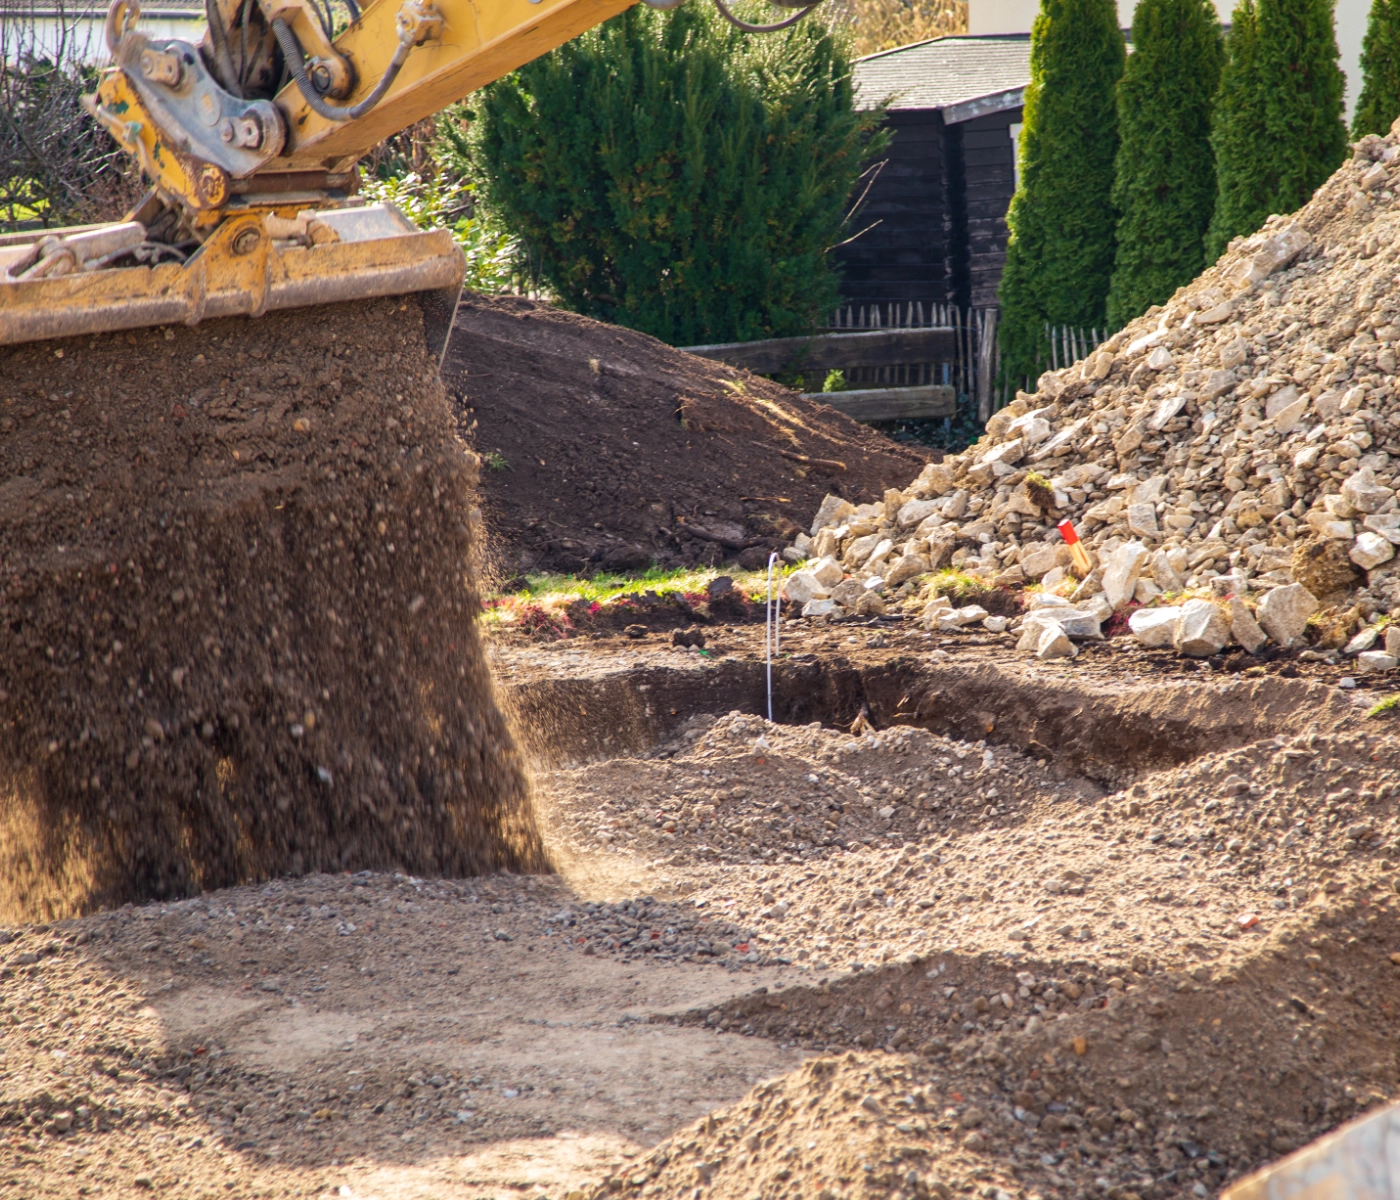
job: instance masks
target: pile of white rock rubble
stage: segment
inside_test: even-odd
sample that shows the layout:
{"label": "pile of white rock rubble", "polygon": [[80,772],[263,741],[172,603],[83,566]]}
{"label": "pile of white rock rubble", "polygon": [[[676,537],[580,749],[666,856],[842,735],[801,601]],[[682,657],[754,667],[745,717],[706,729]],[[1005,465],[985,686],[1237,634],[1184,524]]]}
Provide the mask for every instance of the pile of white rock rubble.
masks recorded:
{"label": "pile of white rock rubble", "polygon": [[[1113,614],[1128,612],[1128,627],[1141,642],[1204,658],[1235,644],[1250,652],[1312,644],[1320,617],[1350,640],[1329,653],[1352,653],[1365,669],[1389,669],[1400,659],[1400,589],[1400,502],[1395,491],[1400,444],[1397,344],[1400,340],[1400,134],[1357,142],[1353,155],[1296,215],[1270,218],[1256,235],[1234,241],[1219,262],[1071,367],[1042,375],[1034,394],[1023,393],[993,417],[984,436],[965,452],[925,468],[907,489],[887,491],[882,503],[855,506],[831,495],[786,556],[804,565],[787,580],[787,595],[808,616],[880,613],[893,602],[915,605],[929,628],[1005,627],[1004,619],[931,593],[923,577],[950,566],[985,583],[1028,588],[1019,646],[1043,657],[1074,655],[1076,641],[1097,637]],[[1089,573],[1075,566],[1058,525],[1070,520],[1089,553]]]}

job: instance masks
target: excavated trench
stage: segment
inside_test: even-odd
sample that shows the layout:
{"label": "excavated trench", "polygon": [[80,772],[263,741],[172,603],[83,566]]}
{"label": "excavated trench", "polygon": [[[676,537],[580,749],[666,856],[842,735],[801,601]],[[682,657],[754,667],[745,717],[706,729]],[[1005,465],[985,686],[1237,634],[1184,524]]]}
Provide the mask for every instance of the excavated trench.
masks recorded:
{"label": "excavated trench", "polygon": [[[849,728],[863,713],[874,728],[918,728],[952,738],[1009,746],[1109,788],[1121,786],[1143,772],[1180,766],[1200,756],[1274,737],[1338,730],[1357,718],[1357,708],[1344,693],[1319,683],[1278,678],[1217,683],[1082,682],[990,656],[970,665],[943,665],[924,657],[898,654],[861,661],[799,653],[772,665],[772,713],[777,724]],[[621,653],[585,652],[583,670],[555,670],[546,651],[508,653],[503,694],[535,762],[546,766],[650,753],[697,716],[767,712],[767,670],[761,658],[728,657],[698,666],[624,662]]]}

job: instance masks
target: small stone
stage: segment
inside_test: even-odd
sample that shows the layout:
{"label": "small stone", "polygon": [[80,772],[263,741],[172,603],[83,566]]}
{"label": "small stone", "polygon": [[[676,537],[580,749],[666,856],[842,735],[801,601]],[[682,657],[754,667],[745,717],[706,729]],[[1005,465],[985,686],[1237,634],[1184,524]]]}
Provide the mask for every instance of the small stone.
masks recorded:
{"label": "small stone", "polygon": [[1365,570],[1370,570],[1395,557],[1395,548],[1388,539],[1378,533],[1367,531],[1357,535],[1349,554],[1350,560]]}
{"label": "small stone", "polygon": [[1224,646],[1230,634],[1231,622],[1225,611],[1209,600],[1189,600],[1182,608],[1174,635],[1173,643],[1178,653],[1191,657],[1206,657],[1218,653]]}
{"label": "small stone", "polygon": [[74,1120],[72,1112],[67,1111],[61,1111],[54,1114],[51,1123],[52,1128],[56,1133],[63,1134],[68,1132],[72,1129]]}
{"label": "small stone", "polygon": [[828,556],[820,559],[811,566],[807,570],[819,585],[829,590],[839,584],[846,574],[840,564],[832,557]]}
{"label": "small stone", "polygon": [[961,1126],[965,1129],[976,1129],[983,1125],[986,1119],[986,1112],[975,1106],[969,1106],[958,1118]]}
{"label": "small stone", "polygon": [[984,628],[993,633],[1001,633],[1006,630],[1008,623],[1008,618],[1001,616],[989,616],[982,623]]}
{"label": "small stone", "polygon": [[828,598],[830,589],[820,583],[813,572],[809,570],[800,570],[787,577],[784,587],[784,595],[791,603],[804,604],[811,600]]}
{"label": "small stone", "polygon": [[919,524],[928,517],[942,510],[943,506],[941,499],[920,500],[916,499],[908,502],[899,509],[896,520],[901,529],[911,528]]}
{"label": "small stone", "polygon": [[985,454],[982,460],[983,465],[989,465],[994,468],[998,465],[1010,467],[1021,460],[1025,451],[1025,444],[1022,439],[1018,438],[1000,444]]}
{"label": "small stone", "polygon": [[1129,618],[1129,628],[1134,637],[1144,646],[1156,648],[1172,644],[1176,624],[1181,614],[1181,608],[1176,606],[1168,606],[1159,608],[1145,608],[1134,611]]}
{"label": "small stone", "polygon": [[889,588],[896,588],[908,580],[927,573],[932,569],[931,559],[925,554],[906,552],[888,571],[885,576],[885,585]]}
{"label": "small stone", "polygon": [[883,615],[886,611],[886,604],[875,589],[867,589],[856,600],[852,610],[857,616],[876,616]]}
{"label": "small stone", "polygon": [[855,507],[849,501],[831,494],[827,494],[818,509],[810,529],[810,535],[814,537],[825,527],[838,525],[847,517],[855,513]]}
{"label": "small stone", "polygon": [[1287,647],[1293,645],[1304,632],[1308,618],[1318,609],[1318,599],[1302,584],[1291,584],[1273,589],[1265,594],[1258,607],[1257,618],[1262,628],[1276,644]]}
{"label": "small stone", "polygon": [[979,1131],[974,1130],[966,1135],[963,1139],[962,1144],[965,1149],[974,1152],[980,1152],[986,1149],[988,1143],[986,1137]]}
{"label": "small stone", "polygon": [[1104,595],[1115,611],[1126,606],[1133,597],[1136,581],[1149,558],[1149,550],[1138,541],[1126,543],[1113,552],[1104,567],[1102,581]]}
{"label": "small stone", "polygon": [[802,608],[802,616],[807,617],[813,617],[838,615],[844,611],[834,600],[827,598],[809,600]]}
{"label": "small stone", "polygon": [[1036,545],[1024,551],[1019,564],[1027,578],[1040,579],[1060,565],[1060,546],[1050,545]]}
{"label": "small stone", "polygon": [[1372,467],[1364,467],[1354,472],[1342,485],[1341,494],[1355,511],[1365,514],[1378,513],[1395,495],[1394,489],[1377,484]]}
{"label": "small stone", "polygon": [[1385,632],[1384,645],[1385,652],[1400,659],[1400,626],[1391,625]]}
{"label": "small stone", "polygon": [[1397,657],[1381,651],[1364,651],[1357,656],[1357,664],[1359,669],[1363,671],[1382,671],[1394,669],[1397,664]]}
{"label": "small stone", "polygon": [[1136,503],[1128,505],[1128,521],[1130,531],[1135,535],[1141,537],[1156,537],[1159,533],[1155,505],[1150,503]]}
{"label": "small stone", "polygon": [[1380,631],[1376,626],[1368,626],[1356,634],[1346,645],[1343,649],[1343,653],[1347,655],[1355,655],[1372,648],[1378,639]]}
{"label": "small stone", "polygon": [[1149,605],[1156,601],[1163,594],[1163,590],[1151,579],[1144,577],[1139,577],[1134,589],[1134,599],[1140,605]]}
{"label": "small stone", "polygon": [[1268,407],[1268,416],[1272,421],[1277,432],[1285,436],[1295,429],[1306,414],[1310,403],[1309,396],[1299,395],[1296,388],[1289,387],[1282,390],[1276,397],[1291,392],[1294,397],[1287,404],[1275,405],[1272,398]]}
{"label": "small stone", "polygon": [[1056,623],[1044,628],[1036,642],[1035,653],[1040,660],[1047,660],[1077,656],[1078,651],[1062,628]]}
{"label": "small stone", "polygon": [[975,604],[964,606],[951,612],[949,619],[958,626],[964,626],[978,623],[984,620],[989,614],[985,608]]}
{"label": "small stone", "polygon": [[1034,613],[1020,625],[1020,635],[1016,647],[1017,651],[1034,653],[1045,630],[1059,628],[1058,624],[1048,614]]}
{"label": "small stone", "polygon": [[1228,600],[1231,621],[1230,633],[1234,640],[1249,653],[1254,654],[1267,643],[1268,637],[1246,604],[1237,595]]}

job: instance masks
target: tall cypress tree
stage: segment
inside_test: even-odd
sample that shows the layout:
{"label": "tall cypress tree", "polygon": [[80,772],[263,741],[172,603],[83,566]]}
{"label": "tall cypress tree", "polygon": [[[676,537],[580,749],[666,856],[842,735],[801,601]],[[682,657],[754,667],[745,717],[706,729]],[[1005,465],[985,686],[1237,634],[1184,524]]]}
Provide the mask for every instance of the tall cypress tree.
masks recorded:
{"label": "tall cypress tree", "polygon": [[1007,215],[1010,237],[999,295],[1003,319],[999,336],[1004,374],[1012,383],[1037,373],[1046,358],[1044,323],[1085,327],[1103,324],[1114,258],[1116,216],[1111,201],[1114,162],[1119,144],[1115,89],[1124,67],[1125,49],[1114,0],[1043,0],[1031,34],[1031,80],[1026,93],[1020,148],[1021,181]]}
{"label": "tall cypress tree", "polygon": [[1141,0],[1135,11],[1132,28],[1133,53],[1128,58],[1117,92],[1120,141],[1112,196],[1119,214],[1116,256],[1107,309],[1108,324],[1118,327],[1165,299],[1200,272],[1204,261],[1204,238],[1214,208],[1216,187],[1214,160],[1210,144],[1210,116],[1223,62],[1223,41],[1211,0]]}
{"label": "tall cypress tree", "polygon": [[1356,140],[1368,134],[1387,134],[1393,121],[1400,116],[1400,0],[1373,0],[1361,54],[1363,84],[1353,121],[1352,135]]}
{"label": "tall cypress tree", "polygon": [[1234,13],[1212,135],[1218,182],[1216,209],[1207,239],[1207,259],[1218,257],[1233,237],[1254,232],[1270,214],[1292,212],[1301,206],[1341,162],[1346,153],[1346,130],[1342,119],[1344,83],[1334,31],[1333,0],[1242,0]]}

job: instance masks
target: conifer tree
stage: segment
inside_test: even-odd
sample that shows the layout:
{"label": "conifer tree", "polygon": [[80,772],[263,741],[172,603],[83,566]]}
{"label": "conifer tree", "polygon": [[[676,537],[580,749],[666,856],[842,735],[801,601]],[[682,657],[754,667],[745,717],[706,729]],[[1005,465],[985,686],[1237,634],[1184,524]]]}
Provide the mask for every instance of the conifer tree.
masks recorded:
{"label": "conifer tree", "polygon": [[1043,0],[1031,34],[1031,80],[1026,93],[1020,145],[1020,183],[1007,215],[1010,237],[999,295],[1002,321],[999,333],[1004,377],[1016,385],[1039,372],[1046,357],[1045,323],[1087,327],[1103,324],[1114,258],[1116,216],[1110,200],[1118,141],[1115,89],[1124,66],[1125,48],[1114,0]]}
{"label": "conifer tree", "polygon": [[1400,0],[1373,0],[1362,48],[1361,63],[1363,82],[1352,126],[1352,137],[1357,140],[1368,134],[1386,134],[1400,113]]}
{"label": "conifer tree", "polygon": [[1332,0],[1240,0],[1226,45],[1227,57],[1214,116],[1212,137],[1218,186],[1216,207],[1207,241],[1207,261],[1219,257],[1233,237],[1253,233],[1271,213],[1290,213],[1303,205],[1346,155],[1346,130],[1342,119],[1344,83],[1334,31]]}
{"label": "conifer tree", "polygon": [[1119,217],[1114,275],[1108,297],[1108,325],[1118,327],[1165,299],[1200,272],[1204,261],[1204,238],[1214,207],[1216,190],[1214,160],[1210,144],[1210,115],[1223,61],[1222,37],[1212,0],[1141,0],[1133,14],[1132,49],[1116,92],[1120,140],[1112,196]]}
{"label": "conifer tree", "polygon": [[476,113],[474,159],[486,214],[524,239],[544,281],[563,304],[579,312],[638,329],[676,345],[744,340],[804,333],[826,318],[838,303],[838,279],[830,251],[842,238],[847,206],[864,161],[887,143],[875,129],[883,114],[856,110],[847,40],[816,21],[804,21],[780,33],[755,37],[731,28],[707,5],[689,4],[670,13],[636,6],[486,87],[467,104]]}

